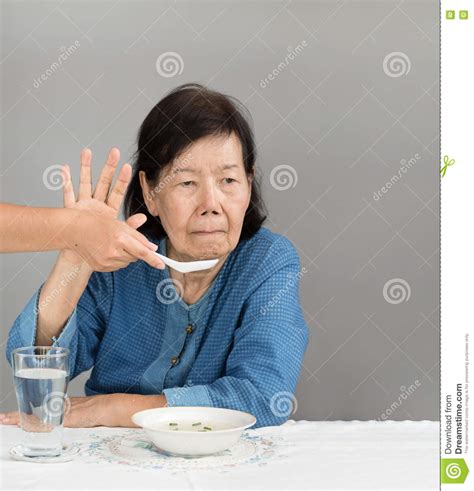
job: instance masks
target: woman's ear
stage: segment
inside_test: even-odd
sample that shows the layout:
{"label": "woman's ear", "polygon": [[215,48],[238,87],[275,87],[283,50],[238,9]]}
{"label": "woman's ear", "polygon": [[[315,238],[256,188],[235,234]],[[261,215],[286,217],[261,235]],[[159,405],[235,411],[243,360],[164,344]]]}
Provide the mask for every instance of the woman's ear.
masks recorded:
{"label": "woman's ear", "polygon": [[139,178],[142,190],[143,199],[149,213],[153,216],[158,216],[158,212],[156,204],[153,198],[155,194],[154,190],[149,184],[146,178],[146,175],[144,171],[139,171]]}
{"label": "woman's ear", "polygon": [[251,172],[247,174],[247,176],[249,187],[251,187],[254,179],[255,177],[255,167],[252,167],[252,168]]}
{"label": "woman's ear", "polygon": [[251,172],[247,174],[247,178],[249,187],[248,200],[247,205],[247,209],[250,204],[252,196],[252,187],[253,181],[255,177],[255,167],[252,167],[252,168]]}

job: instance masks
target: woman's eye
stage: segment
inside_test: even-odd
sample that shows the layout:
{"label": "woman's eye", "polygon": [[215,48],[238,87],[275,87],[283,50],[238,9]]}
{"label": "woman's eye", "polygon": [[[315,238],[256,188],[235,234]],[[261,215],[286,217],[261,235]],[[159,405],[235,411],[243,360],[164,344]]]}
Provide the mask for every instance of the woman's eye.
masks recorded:
{"label": "woman's eye", "polygon": [[193,181],[185,181],[180,183],[180,185],[183,187],[191,187],[191,185],[195,182]]}
{"label": "woman's eye", "polygon": [[235,182],[237,181],[233,178],[225,178],[224,180],[226,184],[233,184],[231,183]]}

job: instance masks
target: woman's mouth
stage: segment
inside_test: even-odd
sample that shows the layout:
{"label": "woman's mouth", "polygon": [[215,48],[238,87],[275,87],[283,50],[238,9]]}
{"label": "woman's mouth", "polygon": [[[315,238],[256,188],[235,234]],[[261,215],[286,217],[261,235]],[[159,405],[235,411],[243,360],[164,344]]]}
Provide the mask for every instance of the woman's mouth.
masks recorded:
{"label": "woman's mouth", "polygon": [[202,236],[217,234],[224,233],[224,231],[220,230],[215,230],[213,231],[199,231],[193,232],[194,234],[199,235],[204,235]]}

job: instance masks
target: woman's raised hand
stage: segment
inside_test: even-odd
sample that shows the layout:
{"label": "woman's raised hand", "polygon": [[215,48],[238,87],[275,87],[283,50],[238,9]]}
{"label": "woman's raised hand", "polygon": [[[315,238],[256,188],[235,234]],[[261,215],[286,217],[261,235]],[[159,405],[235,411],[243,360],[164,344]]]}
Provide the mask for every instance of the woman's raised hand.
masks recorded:
{"label": "woman's raised hand", "polygon": [[103,168],[98,183],[93,191],[92,186],[91,169],[92,155],[90,149],[84,149],[81,153],[81,162],[79,190],[77,200],[74,192],[69,166],[63,166],[63,186],[64,204],[66,208],[79,210],[78,219],[66,227],[66,233],[72,237],[70,248],[61,252],[61,256],[68,261],[75,264],[87,263],[93,271],[113,271],[125,267],[138,260],[143,260],[153,267],[162,269],[166,266],[155,253],[157,246],[136,230],[147,220],[144,214],[135,214],[125,222],[119,221],[117,218],[126,190],[131,178],[132,170],[129,164],[122,165],[116,181],[112,186],[114,176],[120,157],[119,149],[113,148],[109,153],[106,163]]}

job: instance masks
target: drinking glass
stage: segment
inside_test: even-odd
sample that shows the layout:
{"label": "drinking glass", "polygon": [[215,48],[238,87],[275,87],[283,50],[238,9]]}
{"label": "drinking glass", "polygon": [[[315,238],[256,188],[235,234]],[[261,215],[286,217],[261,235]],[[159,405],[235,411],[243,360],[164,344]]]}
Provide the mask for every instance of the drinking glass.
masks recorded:
{"label": "drinking glass", "polygon": [[22,432],[21,449],[25,456],[56,456],[62,453],[63,423],[67,397],[67,388],[69,380],[69,349],[61,347],[41,346],[29,346],[15,349],[12,353],[12,363],[15,389],[20,416],[20,424]]}

